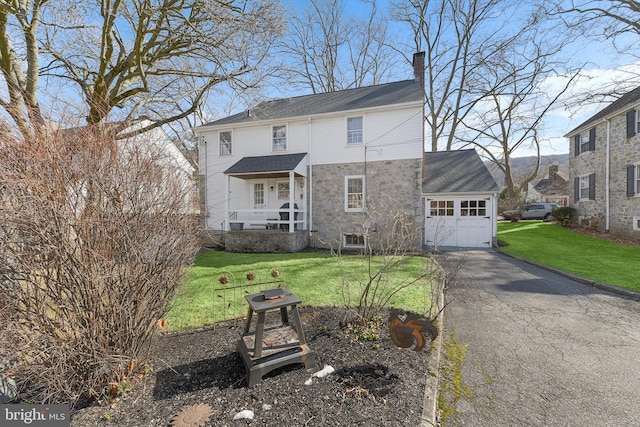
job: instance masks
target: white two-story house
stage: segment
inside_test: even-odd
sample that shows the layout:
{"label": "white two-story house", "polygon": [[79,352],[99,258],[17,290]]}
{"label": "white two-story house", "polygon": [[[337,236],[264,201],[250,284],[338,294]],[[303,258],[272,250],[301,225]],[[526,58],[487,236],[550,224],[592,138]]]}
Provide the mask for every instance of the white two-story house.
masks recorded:
{"label": "white two-story house", "polygon": [[[266,101],[249,110],[208,123],[195,129],[200,138],[199,165],[204,184],[205,225],[207,229],[224,231],[226,250],[270,252],[275,251],[295,251],[307,246],[321,247],[363,248],[367,241],[374,242],[391,216],[401,214],[403,225],[415,230],[409,239],[411,246],[420,247],[423,219],[421,195],[424,128],[423,89],[414,79],[373,86]],[[423,65],[417,63],[416,68],[422,73]]]}
{"label": "white two-story house", "polygon": [[577,209],[578,220],[582,225],[621,236],[640,239],[640,87],[627,93],[565,135],[570,139],[570,182],[574,182],[571,191],[571,205]]}

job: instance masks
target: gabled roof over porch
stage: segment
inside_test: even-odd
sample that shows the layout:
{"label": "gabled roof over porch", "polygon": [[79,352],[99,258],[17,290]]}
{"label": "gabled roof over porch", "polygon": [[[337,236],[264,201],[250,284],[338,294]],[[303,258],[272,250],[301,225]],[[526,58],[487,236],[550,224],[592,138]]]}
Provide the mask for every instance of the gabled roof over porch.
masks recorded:
{"label": "gabled roof over porch", "polygon": [[224,171],[224,174],[243,179],[266,178],[282,177],[287,176],[291,172],[298,176],[302,176],[306,177],[307,173],[306,163],[302,162],[308,153],[293,153],[295,154],[274,155],[247,157],[243,158]]}
{"label": "gabled roof over porch", "polygon": [[[307,217],[305,213],[305,202],[299,206],[296,202],[307,201],[307,163],[305,159],[308,153],[292,153],[294,154],[271,155],[248,157],[243,158],[223,172],[226,178],[225,191],[225,218],[229,218],[225,224],[225,230],[229,232],[231,221],[242,223],[247,220],[253,226],[277,227],[281,229],[285,229],[292,233],[298,228],[306,231],[307,225]],[[264,190],[261,183],[257,183],[261,186],[258,192],[261,201],[251,209],[231,209],[232,202],[230,198],[231,179],[238,179],[246,181],[255,180],[263,181],[268,178],[287,178],[289,196],[286,203],[276,209],[269,209],[264,203]],[[294,191],[296,182],[300,182],[300,193]],[[296,195],[301,193],[300,200],[296,200]],[[256,218],[262,214],[265,218]]]}

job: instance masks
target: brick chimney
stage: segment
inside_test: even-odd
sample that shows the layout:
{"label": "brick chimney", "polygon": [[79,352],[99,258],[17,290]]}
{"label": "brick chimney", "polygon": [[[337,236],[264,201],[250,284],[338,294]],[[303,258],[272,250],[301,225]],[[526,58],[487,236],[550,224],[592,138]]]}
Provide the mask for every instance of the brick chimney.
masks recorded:
{"label": "brick chimney", "polygon": [[425,51],[414,53],[413,58],[413,63],[414,77],[422,89],[424,94],[425,84],[425,80],[424,76],[425,72]]}
{"label": "brick chimney", "polygon": [[550,185],[553,185],[559,183],[558,174],[558,165],[553,165],[549,166],[549,181]]}

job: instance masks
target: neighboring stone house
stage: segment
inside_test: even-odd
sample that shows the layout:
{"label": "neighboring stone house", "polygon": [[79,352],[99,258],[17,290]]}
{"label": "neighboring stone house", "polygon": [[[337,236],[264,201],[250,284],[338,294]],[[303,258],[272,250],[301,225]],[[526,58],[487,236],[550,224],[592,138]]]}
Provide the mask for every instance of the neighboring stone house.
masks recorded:
{"label": "neighboring stone house", "polygon": [[558,165],[550,165],[547,174],[539,181],[534,185],[529,183],[526,199],[529,202],[541,202],[554,203],[560,206],[568,206],[569,202],[569,181],[559,173],[559,169]]}
{"label": "neighboring stone house", "polygon": [[622,236],[640,239],[640,86],[624,95],[571,131],[566,136],[570,138],[570,161],[571,203],[577,210],[579,223],[606,232]]}

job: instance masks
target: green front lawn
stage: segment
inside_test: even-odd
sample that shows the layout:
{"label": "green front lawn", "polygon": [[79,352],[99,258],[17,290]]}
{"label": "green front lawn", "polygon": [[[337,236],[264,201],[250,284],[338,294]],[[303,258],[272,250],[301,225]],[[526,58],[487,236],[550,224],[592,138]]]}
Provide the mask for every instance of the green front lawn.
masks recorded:
{"label": "green front lawn", "polygon": [[[214,294],[214,285],[218,285],[218,276],[226,271],[230,281],[239,285],[247,284],[246,272],[255,272],[256,276],[255,282],[272,280],[268,274],[271,269],[276,268],[283,272],[284,286],[302,299],[303,305],[324,306],[345,306],[350,299],[350,306],[357,306],[363,277],[366,273],[366,260],[363,256],[350,255],[337,258],[327,253],[263,254],[244,254],[213,251],[200,255],[188,272],[186,282],[179,291],[166,318],[167,326],[170,330],[176,330],[204,326],[220,320],[224,317],[242,317],[245,313],[247,306],[243,300],[244,290],[222,294],[218,292]],[[429,312],[430,302],[430,285],[428,276],[393,297],[390,305],[423,314]],[[404,261],[403,266],[389,275],[390,286],[408,282],[424,273],[428,267],[428,258],[418,257],[407,257]],[[235,311],[228,298],[240,300],[240,304]],[[249,294],[274,286],[266,286],[250,289]],[[374,258],[376,262],[380,262],[380,258]],[[348,282],[348,286],[342,285]]]}
{"label": "green front lawn", "polygon": [[498,239],[507,244],[502,250],[543,264],[593,280],[628,289],[640,291],[640,247],[630,246],[595,238],[571,231],[556,224],[537,221],[523,221],[518,223],[504,222],[498,222]]}

